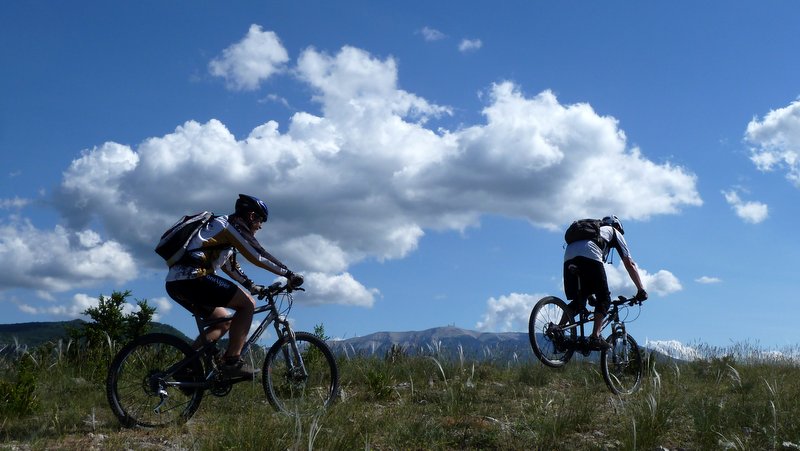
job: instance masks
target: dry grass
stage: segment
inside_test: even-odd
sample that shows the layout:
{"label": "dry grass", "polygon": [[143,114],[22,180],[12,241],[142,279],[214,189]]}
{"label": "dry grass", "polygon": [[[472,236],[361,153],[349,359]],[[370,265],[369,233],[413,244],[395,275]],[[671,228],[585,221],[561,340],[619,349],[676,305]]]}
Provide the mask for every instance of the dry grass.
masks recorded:
{"label": "dry grass", "polygon": [[[532,362],[475,362],[436,356],[410,357],[406,355],[339,357],[344,398],[321,417],[299,421],[272,412],[258,383],[237,385],[228,397],[207,396],[195,417],[188,424],[157,430],[122,430],[106,404],[102,380],[64,359],[37,357],[35,397],[39,402],[33,412],[22,416],[4,409],[0,421],[0,449],[154,449],[162,450],[271,449],[562,449],[800,449],[800,403],[800,368],[791,360],[780,358],[747,358],[745,353],[719,349],[692,363],[651,365],[641,392],[626,398],[614,397],[607,390],[595,364],[573,362],[562,370],[553,370]],[[0,377],[13,386],[17,372],[17,360],[7,357],[0,360]]]}

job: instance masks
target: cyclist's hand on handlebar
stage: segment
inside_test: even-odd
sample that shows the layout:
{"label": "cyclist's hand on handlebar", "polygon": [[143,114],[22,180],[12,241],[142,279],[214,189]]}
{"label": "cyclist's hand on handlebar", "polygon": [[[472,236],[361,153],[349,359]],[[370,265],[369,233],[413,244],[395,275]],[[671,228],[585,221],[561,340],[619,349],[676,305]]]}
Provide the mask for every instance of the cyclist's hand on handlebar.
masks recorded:
{"label": "cyclist's hand on handlebar", "polygon": [[636,294],[634,298],[636,300],[640,302],[644,301],[648,299],[648,295],[646,291],[643,289],[639,289]]}
{"label": "cyclist's hand on handlebar", "polygon": [[249,288],[250,294],[253,295],[258,295],[262,293],[266,288],[265,286],[256,284],[252,284]]}
{"label": "cyclist's hand on handlebar", "polygon": [[276,282],[268,287],[262,285],[258,285],[260,289],[256,294],[259,300],[263,300],[269,293],[273,293],[278,291],[282,286],[281,282]]}
{"label": "cyclist's hand on handlebar", "polygon": [[295,289],[300,289],[301,285],[304,283],[304,279],[302,275],[296,274],[290,271],[289,270],[285,276],[287,280],[287,284],[290,290]]}

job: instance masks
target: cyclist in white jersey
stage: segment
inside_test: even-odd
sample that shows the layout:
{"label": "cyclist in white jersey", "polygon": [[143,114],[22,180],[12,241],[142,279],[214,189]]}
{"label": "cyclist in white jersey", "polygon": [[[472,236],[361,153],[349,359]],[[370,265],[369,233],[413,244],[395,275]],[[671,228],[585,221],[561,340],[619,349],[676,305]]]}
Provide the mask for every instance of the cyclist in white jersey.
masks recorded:
{"label": "cyclist in white jersey", "polygon": [[[642,300],[647,299],[647,294],[642,283],[637,266],[632,258],[624,237],[624,230],[621,223],[617,217],[612,215],[602,219],[599,242],[592,240],[580,240],[567,245],[565,252],[563,276],[564,280],[564,288],[567,299],[571,300],[568,306],[572,314],[579,312],[584,306],[580,304],[585,302],[587,296],[594,295],[595,303],[590,302],[595,308],[593,331],[589,339],[589,345],[595,349],[607,349],[611,346],[600,337],[600,333],[603,320],[608,311],[611,301],[604,264],[611,249],[616,249],[630,277],[637,289],[636,297]],[[583,299],[578,297],[578,277],[567,268],[574,264],[579,268],[581,288]]]}
{"label": "cyclist in white jersey", "polygon": [[[219,318],[229,315],[226,307],[235,310],[232,320],[215,325],[206,334],[206,340],[217,340],[230,330],[229,344],[224,356],[222,368],[224,374],[229,377],[252,377],[254,370],[240,358],[240,354],[252,321],[255,302],[252,296],[265,287],[255,284],[242,270],[236,260],[237,254],[241,254],[252,264],[292,281],[296,276],[282,263],[263,248],[253,235],[268,220],[268,209],[264,202],[252,196],[240,194],[235,204],[235,213],[225,216],[215,216],[193,237],[188,246],[186,256],[169,268],[166,280],[166,290],[170,297],[194,314],[206,319]],[[221,270],[240,285],[218,275],[216,270]],[[194,345],[199,346],[200,340],[199,336]]]}

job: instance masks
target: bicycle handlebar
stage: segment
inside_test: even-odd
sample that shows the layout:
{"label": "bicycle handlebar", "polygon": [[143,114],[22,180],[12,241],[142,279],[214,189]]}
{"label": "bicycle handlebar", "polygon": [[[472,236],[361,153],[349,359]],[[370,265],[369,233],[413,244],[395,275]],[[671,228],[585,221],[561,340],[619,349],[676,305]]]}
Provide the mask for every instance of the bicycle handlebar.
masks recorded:
{"label": "bicycle handlebar", "polygon": [[625,297],[620,295],[619,297],[618,295],[618,300],[614,302],[614,304],[619,305],[626,304],[626,303],[630,306],[638,305],[642,305],[643,303],[646,299],[642,299],[635,296],[628,298]]}
{"label": "bicycle handlebar", "polygon": [[305,291],[305,289],[300,286],[303,282],[302,278],[295,278],[293,285],[289,280],[285,283],[280,282],[276,282],[270,285],[257,294],[257,299],[262,300],[268,296],[273,296],[283,292],[290,293],[293,291]]}

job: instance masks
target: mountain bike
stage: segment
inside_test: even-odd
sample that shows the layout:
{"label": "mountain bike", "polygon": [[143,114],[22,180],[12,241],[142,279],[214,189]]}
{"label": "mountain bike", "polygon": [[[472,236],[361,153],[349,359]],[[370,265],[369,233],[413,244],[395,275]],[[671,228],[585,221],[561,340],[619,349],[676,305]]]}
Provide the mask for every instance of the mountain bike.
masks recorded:
{"label": "mountain bike", "polygon": [[[588,297],[579,303],[581,309],[577,313],[571,312],[566,302],[556,296],[548,296],[541,299],[533,308],[529,321],[529,339],[534,353],[541,362],[547,366],[555,368],[563,367],[573,356],[576,351],[587,357],[594,349],[590,347],[584,326],[594,322],[594,313],[585,308]],[[636,392],[640,387],[644,366],[643,358],[635,339],[627,333],[625,326],[628,308],[641,305],[644,300],[619,296],[617,300],[613,300],[602,325],[602,331],[610,326],[611,331],[605,341],[611,345],[611,349],[601,350],[600,359],[601,370],[605,383],[613,393],[620,395],[628,395]],[[577,268],[570,265],[569,270],[577,273]],[[578,290],[580,294],[580,281]]]}
{"label": "mountain bike", "polygon": [[[113,412],[124,427],[155,427],[185,422],[196,412],[206,391],[218,397],[227,395],[232,389],[233,385],[253,378],[227,378],[222,373],[219,362],[221,354],[216,341],[205,341],[205,333],[211,326],[231,320],[232,316],[207,320],[194,315],[202,345],[196,350],[183,339],[173,335],[161,333],[146,334],[135,339],[118,352],[109,368],[106,384],[107,398]],[[254,310],[254,315],[266,312],[266,316],[252,333],[243,347],[242,356],[246,355],[269,325],[274,324],[277,340],[266,353],[261,374],[263,387],[268,401],[275,410],[293,416],[313,415],[335,402],[339,392],[339,373],[333,353],[324,341],[315,335],[305,332],[293,332],[287,317],[293,302],[292,291],[304,291],[298,286],[276,282],[257,295],[259,300],[266,298],[267,302]]]}

